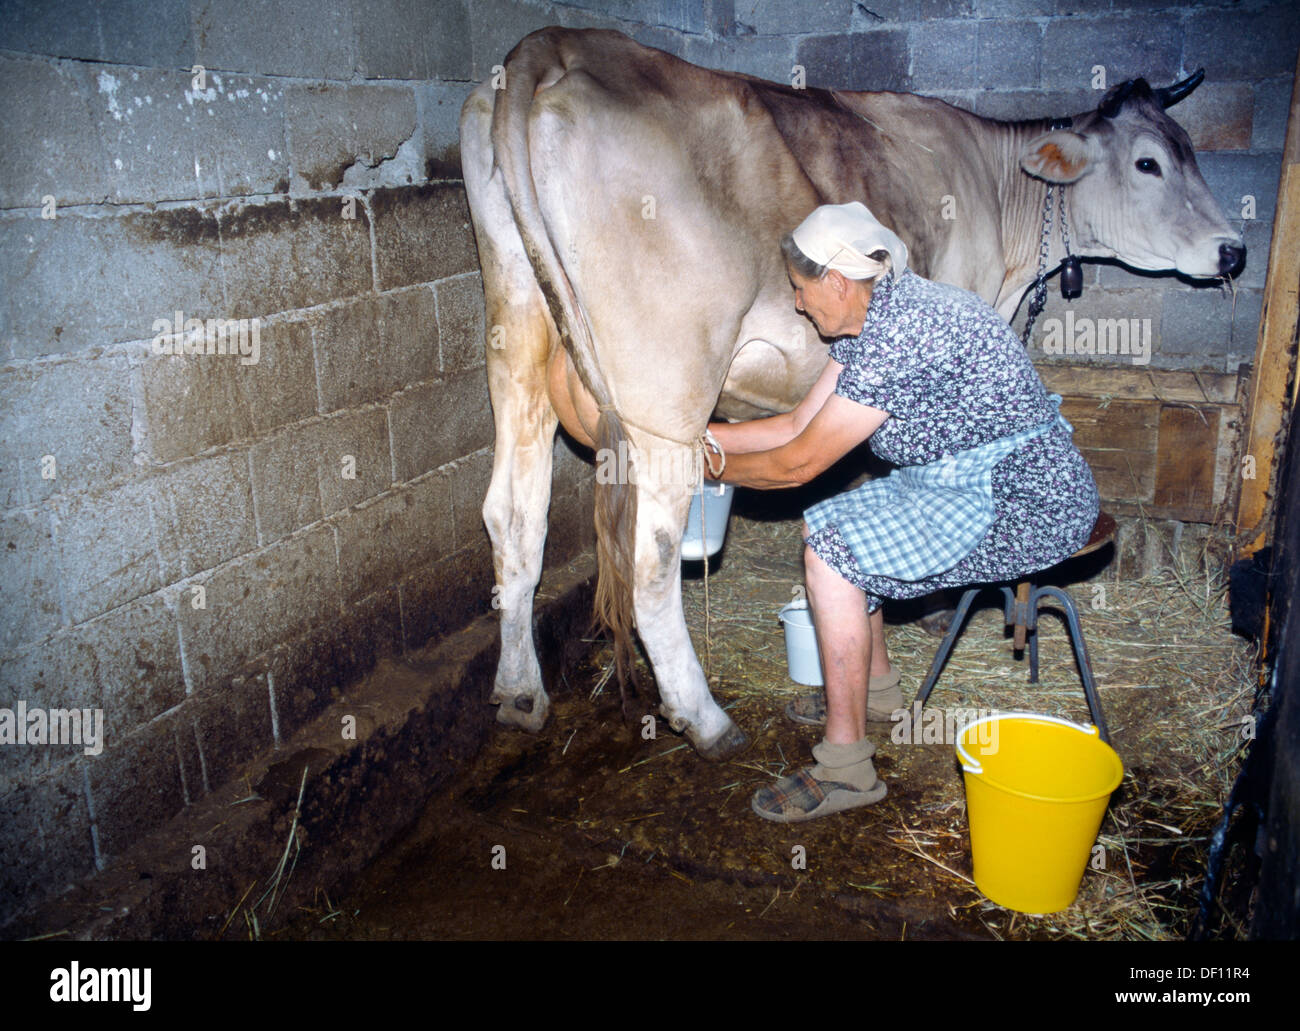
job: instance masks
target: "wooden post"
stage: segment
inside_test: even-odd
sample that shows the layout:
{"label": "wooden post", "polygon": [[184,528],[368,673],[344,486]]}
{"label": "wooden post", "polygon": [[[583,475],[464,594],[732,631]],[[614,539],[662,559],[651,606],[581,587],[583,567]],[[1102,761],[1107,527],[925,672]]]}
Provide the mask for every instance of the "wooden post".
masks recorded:
{"label": "wooden post", "polygon": [[1244,478],[1251,470],[1244,464],[1237,473],[1243,476],[1237,509],[1238,557],[1244,557],[1263,547],[1273,529],[1267,500],[1276,489],[1277,465],[1280,460],[1289,411],[1294,407],[1296,386],[1288,393],[1288,383],[1294,379],[1297,326],[1300,321],[1300,113],[1300,64],[1298,60],[1285,143],[1264,302],[1246,414],[1246,432],[1242,438],[1242,462],[1253,466],[1254,478]]}

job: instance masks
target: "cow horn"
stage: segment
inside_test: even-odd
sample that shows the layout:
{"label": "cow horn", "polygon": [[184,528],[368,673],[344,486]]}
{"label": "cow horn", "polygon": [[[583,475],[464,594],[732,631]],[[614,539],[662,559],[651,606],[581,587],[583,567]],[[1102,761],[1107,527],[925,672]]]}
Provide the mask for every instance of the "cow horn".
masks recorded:
{"label": "cow horn", "polygon": [[1129,79],[1112,89],[1099,106],[1099,113],[1105,118],[1114,118],[1119,112],[1124,103],[1132,92],[1137,80]]}
{"label": "cow horn", "polygon": [[1163,88],[1156,91],[1156,96],[1163,108],[1167,109],[1186,97],[1203,81],[1206,70],[1202,67],[1187,78],[1169,87]]}

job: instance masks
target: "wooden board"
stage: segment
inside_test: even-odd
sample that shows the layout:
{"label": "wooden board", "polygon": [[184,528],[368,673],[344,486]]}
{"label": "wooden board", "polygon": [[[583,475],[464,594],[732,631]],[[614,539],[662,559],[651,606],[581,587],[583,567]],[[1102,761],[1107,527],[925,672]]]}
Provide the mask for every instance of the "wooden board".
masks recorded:
{"label": "wooden board", "polygon": [[1292,96],[1261,321],[1245,420],[1242,454],[1253,458],[1254,478],[1242,480],[1236,516],[1239,556],[1247,556],[1263,546],[1272,530],[1268,500],[1274,489],[1282,435],[1295,401],[1294,377],[1297,324],[1300,319],[1300,114],[1300,64],[1298,60]]}
{"label": "wooden board", "polygon": [[1113,513],[1203,523],[1215,522],[1235,510],[1243,380],[1236,375],[1131,368],[1043,365],[1038,370],[1049,390],[1063,395],[1062,413],[1075,428],[1075,441],[1094,472],[1104,509]]}

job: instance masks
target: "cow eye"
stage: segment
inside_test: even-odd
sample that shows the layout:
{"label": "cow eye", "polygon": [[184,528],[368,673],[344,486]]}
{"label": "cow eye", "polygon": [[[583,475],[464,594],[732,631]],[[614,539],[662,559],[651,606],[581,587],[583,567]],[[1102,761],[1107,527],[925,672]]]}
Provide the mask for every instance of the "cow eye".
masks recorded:
{"label": "cow eye", "polygon": [[1161,172],[1159,164],[1154,159],[1148,158],[1141,158],[1136,163],[1136,167],[1140,172],[1157,176],[1161,176]]}

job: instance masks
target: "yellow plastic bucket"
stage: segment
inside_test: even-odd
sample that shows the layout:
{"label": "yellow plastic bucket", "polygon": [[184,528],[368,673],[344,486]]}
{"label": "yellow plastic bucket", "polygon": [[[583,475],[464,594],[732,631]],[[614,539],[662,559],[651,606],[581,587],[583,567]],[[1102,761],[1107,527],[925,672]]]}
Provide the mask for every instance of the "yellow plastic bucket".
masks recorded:
{"label": "yellow plastic bucket", "polygon": [[1123,765],[1115,750],[1100,739],[1098,729],[1039,714],[1013,712],[984,717],[963,728],[956,748],[964,773],[975,885],[992,902],[1021,912],[1041,914],[1062,910],[1074,902],[1112,791],[1122,782]]}

